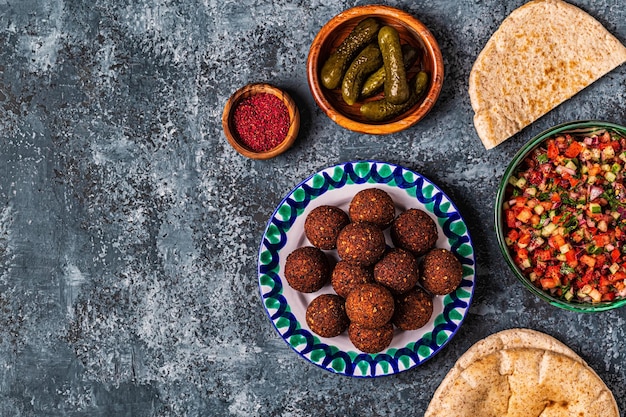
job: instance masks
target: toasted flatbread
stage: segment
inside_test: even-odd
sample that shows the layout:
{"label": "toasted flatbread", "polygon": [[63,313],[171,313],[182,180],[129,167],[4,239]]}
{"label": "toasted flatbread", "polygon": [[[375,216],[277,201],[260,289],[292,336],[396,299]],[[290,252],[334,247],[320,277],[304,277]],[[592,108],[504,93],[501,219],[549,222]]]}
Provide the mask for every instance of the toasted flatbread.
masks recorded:
{"label": "toasted flatbread", "polygon": [[[490,354],[504,349],[523,348],[527,347],[538,348],[562,354],[586,365],[586,362],[575,352],[566,345],[555,338],[544,333],[530,329],[520,328],[514,328],[501,331],[493,334],[477,342],[473,345],[458,359],[453,368],[449,371],[450,379],[453,379],[455,375],[461,372],[472,363]],[[438,388],[443,389],[443,384]]]}
{"label": "toasted flatbread", "polygon": [[577,361],[586,365],[586,362],[574,351],[566,345],[550,335],[535,330],[523,328],[514,328],[501,331],[493,334],[477,342],[468,349],[457,361],[455,368],[463,369],[473,362],[489,354],[505,349],[524,348],[531,347],[562,354],[568,356]]}
{"label": "toasted flatbread", "polygon": [[[574,368],[565,370],[565,378],[587,384],[590,380],[598,396],[595,400],[591,399],[586,403],[590,411],[580,416],[602,415],[608,417],[619,416],[617,404],[611,392],[600,378],[577,353],[555,338],[544,333],[529,329],[509,329],[491,335],[471,346],[455,363],[437,389],[424,417],[500,416],[533,415],[548,417],[552,416],[567,415],[559,412],[573,412],[581,407],[581,403],[575,403],[574,399],[566,400],[556,394],[549,398],[543,395],[519,397],[512,389],[514,381],[510,380],[513,357],[518,358],[515,366],[539,369],[539,376],[535,376],[518,371],[516,378],[528,378],[527,391],[544,391],[545,387],[537,383],[537,377],[542,381],[546,380],[547,365],[553,360]],[[560,403],[545,408],[542,414],[517,414],[510,406],[521,398],[526,402],[533,398],[541,404],[547,404],[551,401]],[[536,361],[538,356],[547,362],[537,365]],[[580,392],[586,392],[590,389],[581,385]],[[530,356],[534,357],[529,363],[523,364]],[[563,380],[555,380],[550,383],[561,384]],[[593,414],[598,410],[602,410],[601,414]],[[531,353],[519,353],[526,351]]]}
{"label": "toasted flatbread", "polygon": [[527,348],[513,348],[491,353],[474,362],[464,369],[446,391],[432,401],[425,416],[466,417],[524,417],[531,416],[554,417],[576,416],[583,417],[619,417],[619,413],[611,393],[601,379],[585,365],[566,355],[541,349]]}
{"label": "toasted flatbread", "polygon": [[479,137],[487,150],[493,148],[626,61],[626,48],[594,18],[579,8],[560,0],[533,0],[513,11],[502,23],[477,57],[469,76],[469,95],[474,113],[474,124]]}

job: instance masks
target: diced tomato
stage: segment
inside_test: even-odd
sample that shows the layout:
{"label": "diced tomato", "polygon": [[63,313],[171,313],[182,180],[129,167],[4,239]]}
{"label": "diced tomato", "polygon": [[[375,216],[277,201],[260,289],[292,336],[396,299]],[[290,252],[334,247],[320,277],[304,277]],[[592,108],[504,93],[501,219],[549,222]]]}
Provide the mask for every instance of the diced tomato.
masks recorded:
{"label": "diced tomato", "polygon": [[626,279],[626,273],[622,271],[617,271],[616,273],[609,275],[608,279],[612,282],[618,281],[622,281]]}
{"label": "diced tomato", "polygon": [[584,233],[581,231],[580,231],[573,233],[570,237],[575,243],[579,243],[583,240],[584,236]]}
{"label": "diced tomato", "polygon": [[515,202],[516,206],[523,206],[527,204],[528,198],[523,196],[518,196],[515,198]]}
{"label": "diced tomato", "polygon": [[596,263],[596,259],[586,254],[582,254],[579,261],[586,265],[590,268],[594,268]]}
{"label": "diced tomato", "polygon": [[620,144],[616,141],[610,141],[608,142],[603,142],[599,143],[598,147],[602,150],[609,147],[612,147],[616,152],[620,150]]}
{"label": "diced tomato", "polygon": [[598,282],[601,287],[606,287],[612,284],[611,283],[611,282],[608,277],[607,277],[603,275],[603,276],[600,277],[599,282]]}
{"label": "diced tomato", "polygon": [[578,261],[576,255],[576,251],[574,250],[569,250],[569,251],[565,253],[566,261],[570,267],[575,267],[578,265]]}
{"label": "diced tomato", "polygon": [[539,262],[534,266],[533,271],[537,276],[543,276],[543,274],[545,271],[546,267],[547,267],[545,262]]}
{"label": "diced tomato", "polygon": [[533,214],[530,220],[530,222],[533,226],[537,226],[540,223],[541,219],[539,215],[535,214]]}
{"label": "diced tomato", "polygon": [[518,242],[517,240],[518,245],[524,246],[524,247],[528,245],[531,241],[532,237],[530,233],[531,232],[525,231],[519,235]]}
{"label": "diced tomato", "polygon": [[577,157],[580,152],[582,151],[583,147],[580,143],[581,142],[573,141],[566,150],[564,154],[567,157],[572,158]]}
{"label": "diced tomato", "polygon": [[517,223],[515,215],[515,212],[511,209],[507,210],[506,210],[505,214],[506,218],[507,226],[508,227],[512,229],[516,228],[516,223]]}
{"label": "diced tomato", "polygon": [[513,242],[515,242],[518,240],[519,236],[519,232],[515,229],[511,229],[507,234],[507,238]]}
{"label": "diced tomato", "polygon": [[528,250],[525,248],[519,248],[517,251],[519,258],[523,260],[528,259]]}
{"label": "diced tomato", "polygon": [[533,213],[528,207],[523,207],[518,213],[515,218],[525,223],[527,223],[530,219],[532,217]]}
{"label": "diced tomato", "polygon": [[607,256],[603,254],[597,254],[599,255],[595,255],[596,267],[599,268],[600,268],[606,264],[607,260]]}
{"label": "diced tomato", "polygon": [[531,184],[536,185],[537,185],[541,184],[543,177],[542,173],[539,171],[536,170],[531,172],[529,177],[528,180]]}
{"label": "diced tomato", "polygon": [[556,287],[560,285],[561,281],[560,267],[556,266],[549,266],[546,270],[543,278],[540,279],[540,283],[544,289],[551,289]]}
{"label": "diced tomato", "polygon": [[594,276],[595,275],[593,270],[591,269],[589,270],[587,270],[584,275],[580,278],[580,283],[582,288],[582,286],[588,284],[593,280]]}
{"label": "diced tomato", "polygon": [[613,141],[612,140],[611,145],[616,153],[617,153],[621,150],[621,146],[620,145],[617,141]]}
{"label": "diced tomato", "polygon": [[548,241],[549,246],[555,249],[559,250],[559,249],[566,244],[564,237],[560,235],[554,235],[549,238]]}
{"label": "diced tomato", "polygon": [[541,285],[543,289],[551,289],[555,288],[559,285],[559,281],[557,279],[551,278],[541,278],[540,281]]}
{"label": "diced tomato", "polygon": [[614,300],[616,296],[615,292],[603,292],[601,300],[604,301],[612,301]]}
{"label": "diced tomato", "polygon": [[563,178],[568,181],[570,186],[573,187],[575,187],[579,182],[580,181],[569,174],[565,174],[564,176],[563,174]]}
{"label": "diced tomato", "polygon": [[547,267],[544,275],[547,278],[553,278],[559,281],[560,281],[561,272],[560,271],[560,266],[556,265],[552,265]]}
{"label": "diced tomato", "polygon": [[561,198],[559,194],[555,192],[556,193],[552,193],[550,197],[551,201],[556,202],[561,202]]}
{"label": "diced tomato", "polygon": [[603,135],[599,137],[600,142],[603,143],[609,142],[611,139],[610,133],[607,131],[605,131]]}
{"label": "diced tomato", "polygon": [[559,155],[559,151],[554,141],[552,141],[552,140],[548,142],[547,155],[549,159],[554,159]]}
{"label": "diced tomato", "polygon": [[545,249],[535,250],[535,256],[537,260],[546,262],[552,259],[553,258],[552,253],[550,250]]}
{"label": "diced tomato", "polygon": [[619,259],[621,255],[620,251],[616,248],[611,251],[611,259],[613,263],[617,262]]}
{"label": "diced tomato", "polygon": [[588,175],[591,176],[596,176],[601,172],[601,168],[599,164],[595,164],[588,168]]}
{"label": "diced tomato", "polygon": [[610,243],[610,237],[608,234],[604,233],[605,234],[598,234],[592,237],[594,242],[597,247],[604,247],[608,244]]}

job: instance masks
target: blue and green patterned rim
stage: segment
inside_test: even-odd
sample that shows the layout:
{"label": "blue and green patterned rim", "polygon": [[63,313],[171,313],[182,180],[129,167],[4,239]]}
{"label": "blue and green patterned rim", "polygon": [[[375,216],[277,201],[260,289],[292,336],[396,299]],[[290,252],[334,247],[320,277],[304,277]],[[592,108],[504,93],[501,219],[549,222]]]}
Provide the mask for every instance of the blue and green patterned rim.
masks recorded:
{"label": "blue and green patterned rim", "polygon": [[[281,201],[268,222],[259,250],[258,274],[260,293],[264,308],[278,333],[293,350],[310,362],[330,372],[356,377],[375,377],[395,374],[420,365],[440,351],[456,333],[467,314],[473,296],[475,277],[475,262],[474,251],[467,227],[460,213],[450,199],[435,185],[423,176],[399,165],[378,161],[355,161],[332,166],[314,174],[299,184]],[[444,247],[452,251],[462,263],[464,276],[458,290],[448,295],[434,297],[435,310],[429,323],[417,331],[403,332],[397,331],[390,347],[378,354],[369,354],[358,351],[350,344],[346,335],[333,338],[320,338],[308,329],[304,316],[306,300],[301,299],[302,294],[295,295],[282,276],[285,259],[290,252],[288,245],[289,240],[297,240],[291,246],[299,246],[303,238],[302,224],[307,213],[322,200],[325,205],[341,199],[347,202],[359,189],[377,187],[393,193],[392,197],[396,203],[400,200],[405,209],[412,207],[424,210],[437,220],[439,232],[438,247]]]}

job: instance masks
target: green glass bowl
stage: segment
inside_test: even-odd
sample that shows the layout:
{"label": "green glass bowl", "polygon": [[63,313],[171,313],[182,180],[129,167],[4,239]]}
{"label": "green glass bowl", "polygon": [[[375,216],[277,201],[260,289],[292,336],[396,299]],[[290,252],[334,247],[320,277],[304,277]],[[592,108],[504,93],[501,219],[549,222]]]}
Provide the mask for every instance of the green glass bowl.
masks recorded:
{"label": "green glass bowl", "polygon": [[595,131],[612,130],[626,136],[626,127],[612,123],[592,120],[593,121],[574,121],[561,124],[546,130],[533,138],[518,151],[508,166],[499,185],[495,205],[495,226],[498,244],[504,258],[516,277],[530,292],[552,305],[567,310],[587,313],[604,311],[621,307],[626,305],[626,299],[617,299],[610,302],[588,303],[573,300],[569,301],[556,298],[532,284],[517,266],[514,261],[505,242],[506,231],[504,214],[502,208],[505,201],[508,182],[511,176],[516,173],[520,164],[533,150],[542,145],[544,141],[556,134],[575,133],[591,133]]}

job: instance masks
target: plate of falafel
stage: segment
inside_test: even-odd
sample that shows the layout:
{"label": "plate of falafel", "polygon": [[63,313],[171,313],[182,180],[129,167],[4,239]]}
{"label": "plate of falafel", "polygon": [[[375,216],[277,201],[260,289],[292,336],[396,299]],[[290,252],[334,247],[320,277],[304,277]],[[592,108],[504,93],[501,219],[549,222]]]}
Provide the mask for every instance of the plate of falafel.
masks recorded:
{"label": "plate of falafel", "polygon": [[305,359],[330,372],[356,377],[375,377],[395,374],[420,365],[440,351],[454,335],[466,316],[473,296],[475,277],[475,255],[466,223],[454,204],[442,190],[422,175],[402,166],[382,161],[354,161],[331,166],[313,174],[301,182],[284,197],[268,221],[259,250],[258,275],[260,292],[264,308],[278,333],[292,349]]}

